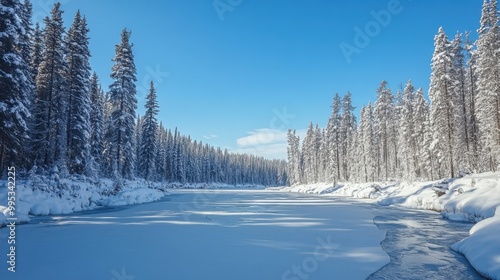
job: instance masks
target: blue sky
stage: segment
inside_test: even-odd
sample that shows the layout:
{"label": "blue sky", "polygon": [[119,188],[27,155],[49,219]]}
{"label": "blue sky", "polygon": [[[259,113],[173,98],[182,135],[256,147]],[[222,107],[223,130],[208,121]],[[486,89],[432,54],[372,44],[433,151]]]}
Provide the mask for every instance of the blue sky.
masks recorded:
{"label": "blue sky", "polygon": [[[69,27],[78,8],[87,18],[90,30],[92,59],[91,63],[106,90],[111,82],[109,77],[115,45],[119,42],[121,30],[125,27],[131,30],[137,69],[138,84],[139,113],[143,112],[144,101],[150,80],[155,81],[160,105],[159,119],[169,128],[176,128],[198,140],[233,151],[253,153],[271,158],[284,158],[286,153],[285,135],[288,128],[304,130],[310,121],[324,127],[330,114],[331,99],[336,92],[343,93],[350,91],[357,109],[375,99],[376,90],[382,80],[387,80],[394,91],[411,79],[416,87],[428,88],[434,36],[441,25],[451,38],[458,32],[469,30],[474,34],[479,25],[482,0],[458,0],[419,1],[403,0],[345,0],[339,1],[317,0],[308,1],[300,0],[279,1],[275,0],[207,0],[201,1],[161,0],[126,1],[62,0],[65,23]],[[40,20],[49,13],[54,0],[32,0],[34,8],[34,20]],[[346,56],[341,46],[356,47],[356,52]]]}

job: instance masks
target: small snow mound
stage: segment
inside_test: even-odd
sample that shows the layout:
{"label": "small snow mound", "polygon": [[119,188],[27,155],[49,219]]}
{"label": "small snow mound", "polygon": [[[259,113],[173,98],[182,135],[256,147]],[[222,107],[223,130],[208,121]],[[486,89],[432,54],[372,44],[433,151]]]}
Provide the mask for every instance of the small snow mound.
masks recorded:
{"label": "small snow mound", "polygon": [[145,203],[159,200],[166,195],[161,191],[153,189],[137,189],[133,190],[121,191],[117,195],[109,197],[101,201],[101,205],[108,206],[115,206],[132,205]]}
{"label": "small snow mound", "polygon": [[481,221],[474,226],[470,231],[471,235],[463,240],[453,245],[452,244],[452,249],[465,255],[474,268],[485,277],[493,279],[500,279],[500,235],[498,234],[500,231],[500,206],[497,207],[495,216]]}

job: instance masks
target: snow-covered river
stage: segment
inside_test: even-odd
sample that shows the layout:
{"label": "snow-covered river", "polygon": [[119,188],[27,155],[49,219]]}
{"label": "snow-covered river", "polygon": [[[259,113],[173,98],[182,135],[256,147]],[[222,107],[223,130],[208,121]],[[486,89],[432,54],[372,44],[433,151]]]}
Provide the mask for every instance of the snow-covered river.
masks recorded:
{"label": "snow-covered river", "polygon": [[147,204],[109,209],[77,214],[34,218],[32,224],[18,226],[16,236],[16,273],[7,272],[6,228],[0,229],[0,258],[3,267],[0,271],[0,279],[110,279],[114,280],[169,279],[230,279],[287,279],[291,280],[314,279],[365,279],[371,275],[371,279],[480,279],[463,257],[449,250],[448,246],[466,236],[471,225],[443,220],[437,213],[383,207],[338,198],[258,190],[177,190],[161,201]]}

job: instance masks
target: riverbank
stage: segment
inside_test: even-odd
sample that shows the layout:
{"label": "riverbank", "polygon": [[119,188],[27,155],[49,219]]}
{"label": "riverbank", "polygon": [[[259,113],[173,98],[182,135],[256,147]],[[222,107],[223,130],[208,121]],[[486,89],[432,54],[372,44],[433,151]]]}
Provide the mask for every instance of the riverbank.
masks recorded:
{"label": "riverbank", "polygon": [[378,204],[387,206],[394,205],[417,209],[427,209],[441,212],[445,218],[461,221],[477,222],[470,231],[470,236],[452,246],[453,249],[465,255],[474,268],[485,277],[496,279],[500,279],[500,224],[500,173],[487,173],[467,175],[462,178],[436,181],[411,183],[405,182],[390,182],[355,184],[350,183],[342,184],[334,187],[330,184],[299,185],[275,189],[281,191],[307,193],[368,199]]}

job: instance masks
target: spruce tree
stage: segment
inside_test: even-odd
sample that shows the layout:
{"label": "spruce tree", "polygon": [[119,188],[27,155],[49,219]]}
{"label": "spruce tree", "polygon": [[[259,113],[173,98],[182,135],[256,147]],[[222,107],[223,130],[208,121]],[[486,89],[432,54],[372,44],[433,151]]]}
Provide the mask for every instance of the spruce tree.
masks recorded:
{"label": "spruce tree", "polygon": [[485,160],[482,169],[483,171],[490,170],[496,170],[497,166],[500,162],[500,66],[500,54],[498,51],[500,48],[500,31],[498,14],[497,13],[498,5],[496,0],[491,0],[490,2],[484,1],[481,20],[481,25],[478,31],[479,35],[477,42],[477,60],[476,69],[478,77],[477,83],[476,112],[482,156]]}
{"label": "spruce tree", "polygon": [[65,95],[66,88],[65,83],[66,64],[64,58],[63,36],[64,32],[62,13],[60,9],[61,4],[57,2],[52,9],[50,18],[44,18],[45,28],[43,41],[44,47],[42,55],[42,59],[38,68],[38,72],[36,80],[36,100],[33,113],[34,121],[32,131],[32,136],[34,157],[37,164],[46,168],[51,168],[56,161],[63,161],[58,163],[64,164],[64,156],[66,152],[65,130],[66,126],[65,118],[67,105]]}
{"label": "spruce tree", "polygon": [[28,130],[27,123],[30,116],[29,107],[29,97],[32,93],[32,87],[28,61],[23,58],[22,52],[22,38],[26,35],[20,17],[21,5],[18,0],[5,0],[0,3],[0,30],[4,31],[0,33],[0,178],[4,169],[4,162],[7,158],[11,163],[20,162],[22,155],[22,146],[26,143],[28,136]]}
{"label": "spruce tree", "polygon": [[32,41],[30,53],[30,61],[29,61],[32,73],[32,79],[35,81],[38,74],[38,68],[42,60],[42,55],[44,50],[43,45],[43,33],[38,22],[35,25],[35,27],[31,41]]}
{"label": "spruce tree", "polygon": [[136,87],[135,82],[137,81],[136,74],[136,69],[132,49],[133,45],[130,42],[131,32],[124,29],[121,34],[121,43],[115,46],[114,66],[112,68],[111,78],[114,80],[110,86],[110,97],[112,105],[112,110],[110,118],[110,141],[111,163],[114,177],[132,179],[135,167],[135,145],[134,136],[135,114],[137,106]]}
{"label": "spruce tree", "polygon": [[436,159],[442,166],[440,176],[449,176],[454,177],[456,173],[455,156],[454,150],[455,120],[453,101],[453,87],[451,77],[453,62],[452,54],[449,41],[443,29],[439,28],[438,34],[435,38],[435,49],[432,60],[432,68],[431,81],[429,91],[429,96],[431,100],[431,115],[433,138],[437,140],[436,145]]}
{"label": "spruce tree", "polygon": [[391,92],[387,87],[387,82],[383,81],[377,91],[378,96],[374,106],[374,134],[377,139],[378,149],[378,153],[377,167],[378,165],[377,177],[387,180],[389,179],[392,164],[391,149],[390,145],[393,140],[394,135],[392,133],[394,114],[393,96]]}
{"label": "spruce tree", "polygon": [[90,109],[91,109],[90,118],[89,123],[90,121],[90,153],[95,170],[98,176],[102,174],[103,161],[104,141],[105,116],[104,115],[104,95],[102,90],[100,84],[97,74],[94,72],[91,78],[90,85],[90,100],[91,104]]}
{"label": "spruce tree", "polygon": [[351,93],[347,92],[342,99],[342,106],[341,125],[340,129],[341,163],[342,176],[345,181],[348,181],[350,177],[349,174],[349,165],[350,161],[349,156],[350,151],[349,150],[352,145],[353,147],[354,139],[354,135],[356,132],[357,125],[356,124],[356,118],[354,114],[354,110],[355,108],[352,104]]}
{"label": "spruce tree", "polygon": [[145,106],[146,111],[143,122],[142,127],[142,134],[140,146],[141,162],[140,160],[139,168],[140,174],[147,180],[153,180],[155,176],[155,155],[157,152],[157,128],[158,126],[156,117],[159,111],[156,93],[153,82],[151,82],[149,92],[147,96],[147,100]]}
{"label": "spruce tree", "polygon": [[91,70],[89,60],[90,56],[87,25],[85,18],[81,18],[80,11],[78,11],[71,26],[68,31],[66,39],[66,57],[67,71],[65,77],[67,85],[67,101],[68,107],[66,121],[68,157],[69,172],[73,174],[83,174],[88,164],[90,149],[89,141],[90,131],[90,126],[89,122],[90,116],[90,80]]}

